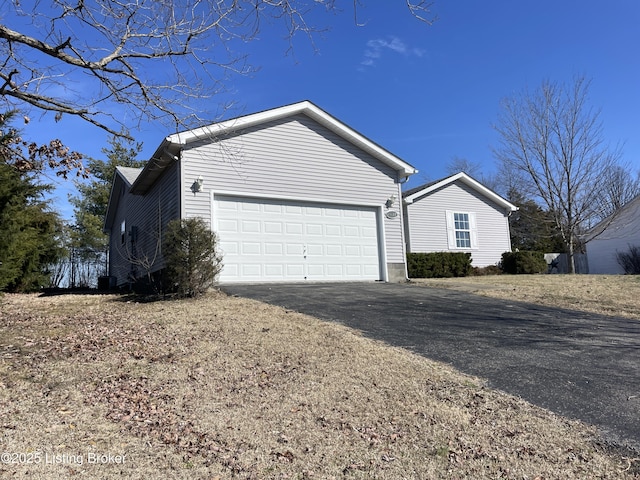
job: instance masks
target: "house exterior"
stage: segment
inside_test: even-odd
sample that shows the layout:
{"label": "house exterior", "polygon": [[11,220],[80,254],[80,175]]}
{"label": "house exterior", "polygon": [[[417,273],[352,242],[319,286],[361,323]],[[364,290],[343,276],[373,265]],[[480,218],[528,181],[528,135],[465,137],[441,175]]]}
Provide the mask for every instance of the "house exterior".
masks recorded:
{"label": "house exterior", "polygon": [[592,274],[625,274],[624,269],[617,263],[617,252],[628,252],[630,246],[640,246],[640,197],[636,197],[625,205],[613,216],[602,221],[585,235],[588,264],[588,271]]}
{"label": "house exterior", "polygon": [[416,169],[308,101],[241,117],[166,137],[143,169],[117,168],[105,221],[105,231],[110,233],[110,273],[119,287],[134,280],[146,272],[155,273],[164,267],[161,249],[161,238],[167,223],[176,218],[201,217],[218,236],[224,267],[219,279],[221,283],[376,280],[399,281],[406,279],[406,255],[401,203],[401,185]]}
{"label": "house exterior", "polygon": [[473,266],[480,267],[498,264],[504,251],[511,251],[508,216],[518,208],[462,171],[454,175],[403,192],[403,204],[407,250],[412,253],[421,252],[425,253],[446,251],[471,253]]}

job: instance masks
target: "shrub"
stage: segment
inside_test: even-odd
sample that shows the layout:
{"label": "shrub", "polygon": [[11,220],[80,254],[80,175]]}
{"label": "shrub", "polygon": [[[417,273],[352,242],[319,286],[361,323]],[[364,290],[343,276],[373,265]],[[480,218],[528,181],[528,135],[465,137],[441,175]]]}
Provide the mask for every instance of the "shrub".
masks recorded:
{"label": "shrub", "polygon": [[533,251],[517,251],[515,252],[504,252],[502,255],[501,267],[504,273],[513,274],[535,274],[547,272],[548,268],[543,252]]}
{"label": "shrub", "polygon": [[503,273],[502,269],[497,265],[490,265],[483,267],[473,267],[472,271],[472,275],[476,276],[480,276],[499,275]]}
{"label": "shrub", "polygon": [[616,259],[618,263],[624,270],[626,274],[633,274],[635,275],[640,274],[640,247],[633,245],[629,245],[629,248],[627,252],[616,252]]}
{"label": "shrub", "polygon": [[471,254],[463,252],[435,252],[431,253],[407,253],[407,259],[408,273],[410,278],[432,278],[463,277],[468,275],[472,272],[471,261]]}
{"label": "shrub", "polygon": [[178,219],[169,222],[164,236],[162,245],[163,253],[166,264],[166,275],[167,281],[180,296],[198,296],[205,292],[215,284],[216,277],[222,269],[222,260],[217,251],[217,237],[201,218],[190,218],[182,220]]}

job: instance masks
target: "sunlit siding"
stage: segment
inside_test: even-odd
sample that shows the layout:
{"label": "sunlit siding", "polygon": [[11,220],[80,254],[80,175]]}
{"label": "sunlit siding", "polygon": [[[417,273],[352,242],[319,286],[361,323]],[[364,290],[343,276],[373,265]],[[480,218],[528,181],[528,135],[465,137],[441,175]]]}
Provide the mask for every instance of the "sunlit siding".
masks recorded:
{"label": "sunlit siding", "polygon": [[[304,200],[382,206],[391,195],[400,196],[396,171],[304,115],[298,115],[250,128],[222,140],[203,141],[182,151],[184,216],[200,216],[211,223],[210,192],[236,192],[242,195],[254,194]],[[401,220],[399,215],[392,219],[383,218],[387,262],[404,263],[404,255]],[[203,179],[203,192],[191,192],[191,185],[200,175]],[[399,201],[393,208],[398,209]]]}
{"label": "sunlit siding", "polygon": [[640,246],[640,197],[628,204],[609,222],[602,222],[607,227],[604,231],[588,242],[586,246],[588,258],[589,273],[596,274],[621,274],[625,273],[622,267],[617,262],[617,252],[628,252],[631,246]]}
{"label": "sunlit siding", "polygon": [[[154,272],[163,268],[164,264],[161,252],[161,247],[160,225],[163,229],[169,221],[175,218],[179,218],[180,210],[178,179],[178,164],[172,164],[145,195],[131,195],[126,187],[124,193],[114,191],[114,195],[121,195],[111,231],[110,240],[111,249],[110,266],[110,274],[116,277],[117,285],[123,285],[134,278],[146,275],[147,271]],[[126,235],[124,244],[121,240],[120,227],[124,219],[126,223]],[[134,243],[131,236],[132,227],[137,227],[137,237]]]}
{"label": "sunlit siding", "polygon": [[[478,267],[496,264],[501,258],[502,253],[510,250],[510,244],[508,218],[505,209],[495,204],[461,181],[456,181],[441,188],[425,196],[406,206],[408,245],[411,252],[462,251],[471,252],[473,265]],[[478,248],[468,249],[450,249],[448,245],[446,211],[475,213]]]}

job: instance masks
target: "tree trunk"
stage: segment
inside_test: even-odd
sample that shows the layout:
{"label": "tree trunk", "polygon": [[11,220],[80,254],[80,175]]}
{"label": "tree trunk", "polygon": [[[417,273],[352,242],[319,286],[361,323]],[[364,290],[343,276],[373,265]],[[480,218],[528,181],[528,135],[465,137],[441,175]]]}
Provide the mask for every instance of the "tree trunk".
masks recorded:
{"label": "tree trunk", "polygon": [[571,234],[569,243],[568,248],[568,273],[570,274],[574,274],[576,273],[575,268],[575,262],[574,241],[573,234]]}

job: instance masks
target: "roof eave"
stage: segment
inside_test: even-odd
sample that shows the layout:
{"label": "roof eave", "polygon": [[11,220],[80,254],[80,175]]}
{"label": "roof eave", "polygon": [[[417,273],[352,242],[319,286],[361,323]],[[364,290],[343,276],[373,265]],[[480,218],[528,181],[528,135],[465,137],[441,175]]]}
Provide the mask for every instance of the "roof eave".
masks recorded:
{"label": "roof eave", "polygon": [[512,212],[518,210],[518,207],[514,205],[502,197],[463,172],[458,173],[426,187],[404,198],[403,201],[407,204],[411,204],[418,199],[432,192],[458,180],[460,180],[507,210]]}
{"label": "roof eave", "polygon": [[130,191],[133,194],[144,194],[153,184],[162,173],[167,166],[173,162],[178,160],[178,156],[182,146],[171,139],[174,136],[167,136],[161,143],[147,163],[142,171],[132,185]]}

